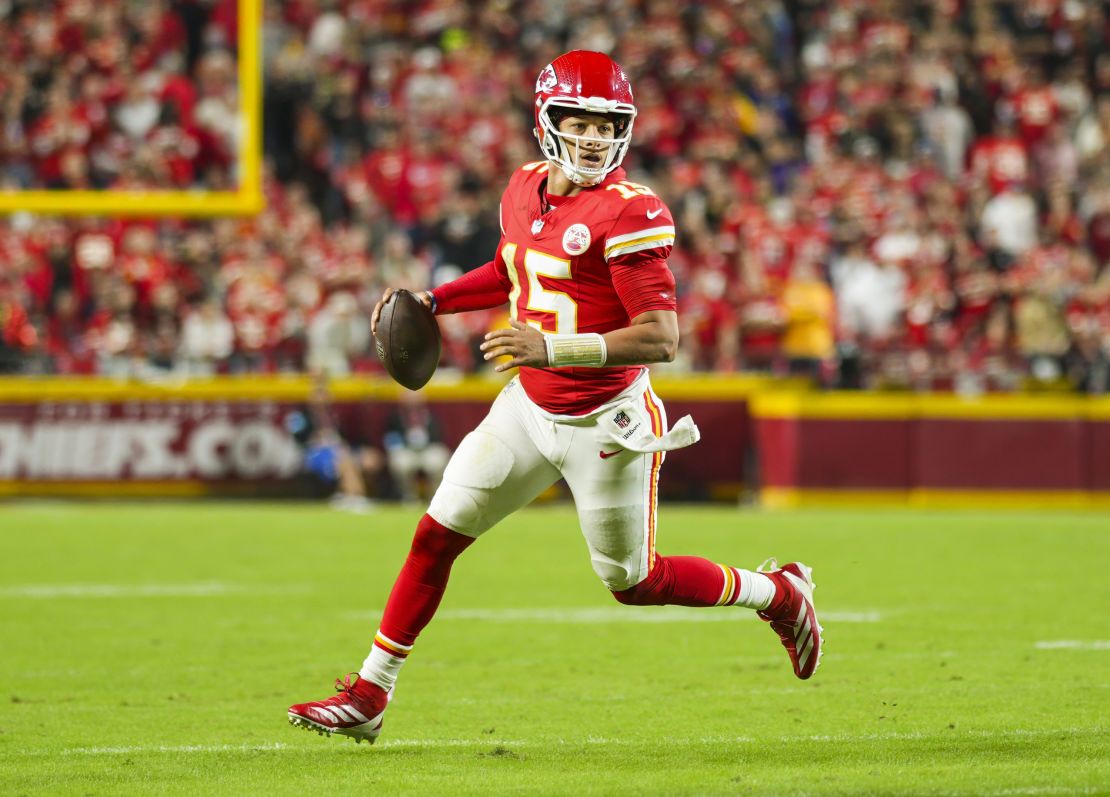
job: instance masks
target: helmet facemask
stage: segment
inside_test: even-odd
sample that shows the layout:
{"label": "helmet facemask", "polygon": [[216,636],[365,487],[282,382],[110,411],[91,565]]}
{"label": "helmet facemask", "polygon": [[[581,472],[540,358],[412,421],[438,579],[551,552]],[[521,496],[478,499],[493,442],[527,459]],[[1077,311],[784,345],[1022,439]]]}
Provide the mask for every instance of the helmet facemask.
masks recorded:
{"label": "helmet facemask", "polygon": [[[611,172],[619,167],[629,148],[634,118],[636,114],[634,106],[598,97],[574,98],[551,97],[541,107],[538,116],[541,129],[535,132],[544,156],[559,167],[570,181],[577,185],[586,187],[598,184]],[[561,119],[580,114],[604,115],[611,118],[616,129],[614,138],[579,136],[559,131],[558,124]],[[598,143],[605,147],[602,162],[595,166],[582,161],[583,143]]]}

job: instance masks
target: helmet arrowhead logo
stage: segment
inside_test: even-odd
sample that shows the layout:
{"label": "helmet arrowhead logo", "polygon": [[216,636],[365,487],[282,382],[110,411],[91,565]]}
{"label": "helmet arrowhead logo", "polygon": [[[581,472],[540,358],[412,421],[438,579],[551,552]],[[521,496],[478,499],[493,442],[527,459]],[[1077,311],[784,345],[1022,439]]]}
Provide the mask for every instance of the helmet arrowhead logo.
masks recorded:
{"label": "helmet arrowhead logo", "polygon": [[548,64],[540,74],[536,83],[536,93],[544,93],[549,92],[557,86],[558,80],[552,64]]}

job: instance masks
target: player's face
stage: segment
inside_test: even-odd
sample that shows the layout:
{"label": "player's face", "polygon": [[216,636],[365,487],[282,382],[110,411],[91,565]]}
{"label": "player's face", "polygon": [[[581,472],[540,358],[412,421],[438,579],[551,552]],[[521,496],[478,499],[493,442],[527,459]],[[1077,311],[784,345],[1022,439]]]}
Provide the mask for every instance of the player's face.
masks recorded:
{"label": "player's face", "polygon": [[605,162],[607,152],[617,132],[615,123],[606,116],[593,114],[583,114],[563,118],[559,123],[558,131],[566,136],[565,141],[571,162],[578,166],[593,169],[600,168]]}

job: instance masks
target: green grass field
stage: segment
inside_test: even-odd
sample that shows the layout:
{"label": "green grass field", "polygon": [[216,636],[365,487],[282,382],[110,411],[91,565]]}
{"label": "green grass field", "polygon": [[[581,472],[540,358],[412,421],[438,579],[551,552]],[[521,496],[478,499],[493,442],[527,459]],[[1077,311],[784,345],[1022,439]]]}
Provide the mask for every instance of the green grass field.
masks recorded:
{"label": "green grass field", "polygon": [[288,704],[329,695],[333,677],[359,667],[420,510],[389,508],[358,518],[307,504],[45,504],[0,505],[0,794],[556,794],[641,795],[788,794],[1039,795],[1110,792],[1110,516],[1091,514],[852,512],[752,513],[726,508],[662,507],[661,552],[698,553],[752,569],[769,554],[813,564],[828,648],[813,681],[797,682],[774,633],[745,609],[622,608],[593,577],[571,509],[531,509],[506,521],[460,559],[443,606],[407,664],[377,746],[319,737],[286,724]]}

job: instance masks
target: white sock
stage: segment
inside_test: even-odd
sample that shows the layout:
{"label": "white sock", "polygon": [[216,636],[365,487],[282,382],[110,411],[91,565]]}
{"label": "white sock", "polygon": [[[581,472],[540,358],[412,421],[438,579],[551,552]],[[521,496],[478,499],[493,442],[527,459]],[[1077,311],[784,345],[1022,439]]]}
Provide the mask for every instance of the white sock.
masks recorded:
{"label": "white sock", "polygon": [[775,582],[764,574],[718,564],[724,576],[724,584],[721,596],[716,605],[736,605],[759,610],[765,609],[770,605],[776,594]]}
{"label": "white sock", "polygon": [[379,630],[375,636],[374,643],[359,672],[360,677],[378,685],[384,690],[388,692],[394,687],[398,674],[412,649],[412,645],[402,645],[387,638]]}
{"label": "white sock", "polygon": [[736,568],[721,566],[725,572],[726,582],[720,605],[735,605],[758,610],[766,609],[775,597],[776,589],[774,581],[764,574]]}

